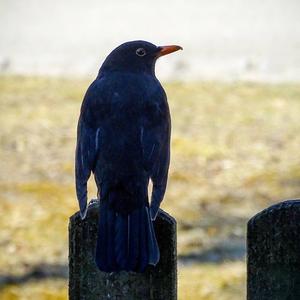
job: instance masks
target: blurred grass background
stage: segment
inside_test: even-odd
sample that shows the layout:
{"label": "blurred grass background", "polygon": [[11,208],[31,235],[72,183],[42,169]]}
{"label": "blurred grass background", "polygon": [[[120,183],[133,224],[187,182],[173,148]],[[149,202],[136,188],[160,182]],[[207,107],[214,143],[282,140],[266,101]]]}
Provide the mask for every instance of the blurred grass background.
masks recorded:
{"label": "blurred grass background", "polygon": [[[300,191],[299,121],[300,109],[300,86],[296,84],[231,83],[211,82],[173,82],[164,84],[168,95],[172,118],[172,157],[168,188],[162,207],[178,220],[179,285],[179,300],[241,299],[245,298],[245,232],[247,220],[257,212],[269,205],[282,199],[299,197]],[[2,76],[0,78],[0,216],[0,300],[27,299],[36,300],[67,299],[67,271],[68,245],[67,234],[68,218],[78,209],[74,191],[74,152],[77,121],[82,98],[89,84],[89,80],[39,77]],[[96,195],[94,183],[90,180],[90,198]]]}

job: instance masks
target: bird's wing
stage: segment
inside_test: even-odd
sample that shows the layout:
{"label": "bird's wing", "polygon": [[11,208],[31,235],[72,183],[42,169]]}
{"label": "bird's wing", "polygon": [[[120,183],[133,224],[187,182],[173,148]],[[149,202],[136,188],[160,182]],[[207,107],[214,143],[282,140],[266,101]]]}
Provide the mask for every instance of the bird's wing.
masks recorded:
{"label": "bird's wing", "polygon": [[145,169],[149,171],[153,186],[151,198],[150,210],[152,221],[156,218],[160,204],[163,199],[165,192],[167,183],[170,158],[170,119],[168,106],[166,100],[162,106],[162,120],[159,124],[154,126],[150,128],[142,128],[142,142],[144,162]]}
{"label": "bird's wing", "polygon": [[153,185],[151,199],[150,212],[152,220],[155,220],[159,209],[160,204],[163,199],[165,192],[167,183],[170,158],[170,146],[167,135],[165,141],[163,145],[161,145],[157,160],[154,164],[153,172],[151,178]]}
{"label": "bird's wing", "polygon": [[77,132],[77,142],[75,158],[75,167],[76,189],[77,198],[79,203],[81,217],[83,220],[86,216],[87,210],[87,182],[89,178],[91,173],[94,169],[97,155],[99,148],[101,130],[100,128],[93,119],[93,115],[92,113],[95,94],[93,90],[94,88],[92,84],[86,94],[81,108],[81,112],[78,123]]}

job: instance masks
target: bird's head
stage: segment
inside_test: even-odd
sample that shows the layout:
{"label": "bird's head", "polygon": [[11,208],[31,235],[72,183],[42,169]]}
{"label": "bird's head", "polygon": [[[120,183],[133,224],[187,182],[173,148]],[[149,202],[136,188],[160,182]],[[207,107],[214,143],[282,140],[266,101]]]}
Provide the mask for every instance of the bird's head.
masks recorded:
{"label": "bird's head", "polygon": [[144,41],[139,40],[137,41],[133,41],[122,44],[113,50],[108,56],[104,62],[100,70],[100,73],[110,71],[140,72],[154,74],[155,63],[157,59],[162,56],[176,51],[182,49],[182,47],[176,45],[164,46],[155,46],[154,44]]}

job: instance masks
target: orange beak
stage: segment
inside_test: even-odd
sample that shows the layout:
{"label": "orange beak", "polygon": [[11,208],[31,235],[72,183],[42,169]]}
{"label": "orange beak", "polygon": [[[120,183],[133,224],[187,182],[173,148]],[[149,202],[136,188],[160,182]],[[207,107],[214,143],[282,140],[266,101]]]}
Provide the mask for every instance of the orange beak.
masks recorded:
{"label": "orange beak", "polygon": [[158,55],[157,55],[158,57],[166,55],[174,52],[179,50],[183,50],[184,49],[180,46],[176,45],[171,45],[167,46],[162,46],[158,47],[159,49]]}

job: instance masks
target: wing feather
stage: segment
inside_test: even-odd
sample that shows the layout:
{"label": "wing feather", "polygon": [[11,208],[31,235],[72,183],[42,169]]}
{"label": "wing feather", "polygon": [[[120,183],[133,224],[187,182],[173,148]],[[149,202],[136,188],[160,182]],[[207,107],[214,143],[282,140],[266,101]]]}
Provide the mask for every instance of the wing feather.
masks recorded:
{"label": "wing feather", "polygon": [[154,118],[154,122],[144,122],[149,126],[142,126],[141,131],[141,140],[143,153],[144,167],[149,173],[153,184],[152,194],[151,197],[150,212],[152,220],[156,218],[160,204],[163,199],[165,193],[167,182],[170,159],[170,126],[171,128],[169,111],[166,99],[165,97],[161,102],[162,104],[159,111],[159,118]]}
{"label": "wing feather", "polygon": [[86,94],[81,108],[81,112],[78,123],[77,132],[77,143],[75,157],[75,168],[76,190],[77,197],[79,204],[81,217],[83,220],[86,216],[87,210],[87,183],[92,171],[94,171],[98,151],[99,151],[101,135],[101,128],[97,126],[96,122],[93,119],[93,114],[90,112],[93,108],[92,101],[94,101],[95,95],[95,87],[92,83]]}

